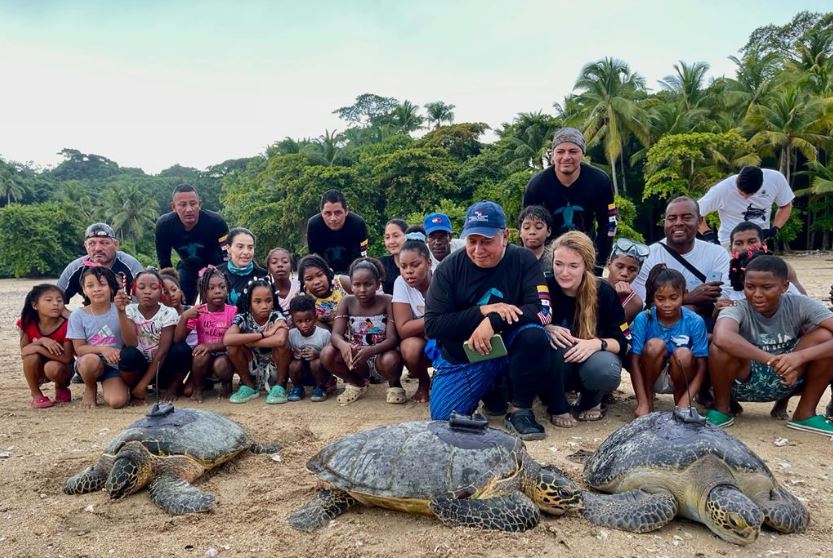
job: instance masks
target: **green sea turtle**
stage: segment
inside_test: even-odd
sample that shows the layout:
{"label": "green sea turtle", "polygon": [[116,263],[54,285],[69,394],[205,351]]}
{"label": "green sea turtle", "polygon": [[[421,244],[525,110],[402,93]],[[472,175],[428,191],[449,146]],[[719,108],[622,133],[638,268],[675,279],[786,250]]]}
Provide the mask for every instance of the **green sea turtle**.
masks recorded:
{"label": "green sea turtle", "polygon": [[645,532],[661,528],[678,515],[704,524],[719,537],[729,542],[744,545],[755,541],[763,524],[783,533],[802,533],[809,524],[809,513],[800,501],[778,484],[766,464],[744,444],[721,429],[691,416],[687,409],[673,412],[657,412],[642,416],[614,432],[585,463],[584,478],[589,485],[609,495],[585,492],[583,515],[595,524],[636,532]]}
{"label": "green sea turtle", "polygon": [[168,512],[174,514],[211,511],[214,507],[215,498],[190,484],[205,472],[232,459],[247,449],[255,453],[274,453],[278,446],[257,444],[240,425],[217,413],[196,409],[176,409],[156,416],[148,415],[130,425],[109,443],[97,463],[67,480],[63,489],[66,494],[82,494],[105,488],[111,498],[118,499],[138,491],[146,486],[153,501]]}
{"label": "green sea turtle", "polygon": [[453,417],[451,421],[409,422],[389,425],[345,437],[325,447],[307,463],[308,470],[319,477],[326,487],[312,500],[289,516],[290,525],[301,530],[311,530],[321,527],[356,503],[436,517],[446,524],[509,531],[522,531],[536,526],[539,521],[539,509],[549,514],[558,515],[581,506],[581,490],[557,469],[539,465],[529,456],[521,440],[505,432],[489,428],[476,419]]}

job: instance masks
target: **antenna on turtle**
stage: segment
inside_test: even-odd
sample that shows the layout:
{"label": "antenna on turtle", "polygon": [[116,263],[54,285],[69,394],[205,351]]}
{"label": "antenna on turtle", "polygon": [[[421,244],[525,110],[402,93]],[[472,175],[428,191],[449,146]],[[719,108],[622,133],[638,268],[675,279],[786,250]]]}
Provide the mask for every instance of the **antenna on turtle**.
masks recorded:
{"label": "antenna on turtle", "polygon": [[[706,419],[704,416],[700,415],[693,403],[694,399],[693,395],[691,392],[690,385],[687,374],[683,373],[686,384],[686,392],[689,400],[687,409],[682,409],[675,406],[674,415],[676,417],[682,421],[688,423],[700,424],[702,425],[706,423]],[[672,353],[670,358],[671,358],[676,360],[676,356]],[[678,368],[683,369],[679,365],[679,361],[677,361]]]}
{"label": "antenna on turtle", "polygon": [[145,415],[149,417],[160,417],[165,416],[173,412],[175,409],[173,404],[169,402],[160,402],[159,396],[160,398],[159,374],[161,363],[157,362],[155,383],[156,397],[156,401],[149,411]]}

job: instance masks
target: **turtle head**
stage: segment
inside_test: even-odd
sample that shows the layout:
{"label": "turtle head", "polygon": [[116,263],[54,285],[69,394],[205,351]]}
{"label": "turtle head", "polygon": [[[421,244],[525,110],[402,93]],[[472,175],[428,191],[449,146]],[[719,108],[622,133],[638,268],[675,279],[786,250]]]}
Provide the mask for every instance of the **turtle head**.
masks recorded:
{"label": "turtle head", "polygon": [[543,512],[552,515],[562,515],[568,512],[580,510],[583,506],[581,489],[560,470],[552,466],[541,466],[528,482],[526,493]]}
{"label": "turtle head", "polygon": [[765,516],[755,503],[734,486],[721,485],[714,488],[709,492],[705,505],[705,516],[701,518],[713,532],[723,539],[734,544],[745,545],[754,542],[758,536]]}
{"label": "turtle head", "polygon": [[153,470],[150,453],[140,442],[132,441],[123,445],[116,455],[114,462],[106,482],[105,488],[112,499],[118,499],[138,491],[148,484],[152,478]]}

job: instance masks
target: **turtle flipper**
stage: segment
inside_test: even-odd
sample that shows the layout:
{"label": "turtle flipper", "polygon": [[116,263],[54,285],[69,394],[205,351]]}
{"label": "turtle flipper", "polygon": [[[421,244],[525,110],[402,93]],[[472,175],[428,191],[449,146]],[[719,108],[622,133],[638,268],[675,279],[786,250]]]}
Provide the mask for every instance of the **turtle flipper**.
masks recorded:
{"label": "turtle flipper", "polygon": [[314,498],[293,512],[288,519],[288,523],[297,530],[311,531],[324,526],[328,522],[343,513],[356,504],[356,500],[346,492],[338,489],[331,489],[327,490],[320,490]]}
{"label": "turtle flipper", "polygon": [[280,446],[278,444],[262,443],[254,443],[249,447],[249,451],[255,454],[265,454],[263,453],[271,454],[276,453],[280,450]]}
{"label": "turtle flipper", "polygon": [[100,490],[105,486],[109,471],[98,464],[93,466],[88,467],[81,472],[67,479],[64,486],[64,492],[71,495],[87,493]]}
{"label": "turtle flipper", "polygon": [[215,499],[212,495],[205,493],[177,476],[170,474],[162,474],[154,479],[149,486],[148,490],[152,500],[163,509],[172,514],[180,514],[210,511],[214,509]]}
{"label": "turtle flipper", "polygon": [[640,490],[633,490],[615,494],[600,494],[585,492],[583,496],[584,508],[582,512],[583,516],[594,524],[627,531],[641,533],[652,531],[660,528],[673,520],[677,513],[678,505],[675,497],[669,492],[665,491],[654,493],[650,493]]}
{"label": "turtle flipper", "polygon": [[772,490],[767,499],[759,500],[755,502],[764,514],[764,523],[770,527],[782,533],[799,533],[804,532],[809,524],[810,518],[808,510],[798,499],[785,489],[779,486]]}
{"label": "turtle flipper", "polygon": [[445,524],[451,526],[463,526],[484,529],[508,531],[524,531],[534,527],[539,523],[540,511],[534,502],[523,493],[517,491],[509,494],[485,499],[460,499],[449,496],[444,496],[433,499],[429,504],[429,509]]}

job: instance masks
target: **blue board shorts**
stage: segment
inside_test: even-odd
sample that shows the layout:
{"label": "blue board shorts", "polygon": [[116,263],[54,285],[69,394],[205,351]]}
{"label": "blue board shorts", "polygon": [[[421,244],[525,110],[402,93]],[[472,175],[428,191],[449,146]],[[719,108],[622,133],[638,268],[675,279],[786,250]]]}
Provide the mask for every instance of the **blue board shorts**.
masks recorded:
{"label": "blue board shorts", "polygon": [[[732,395],[737,401],[756,402],[769,402],[779,400],[794,394],[804,382],[803,378],[799,378],[797,384],[793,386],[784,385],[775,370],[763,363],[752,361],[750,365],[750,374],[746,381],[735,380],[732,390]],[[794,340],[776,354],[784,354],[792,352],[798,340]]]}
{"label": "blue board shorts", "polygon": [[[102,363],[103,367],[103,371],[99,375],[97,379],[98,382],[103,382],[112,378],[120,377],[121,374],[118,368],[110,365],[102,355],[99,355],[99,358]],[[77,370],[77,358],[73,363],[73,373],[80,375]]]}

